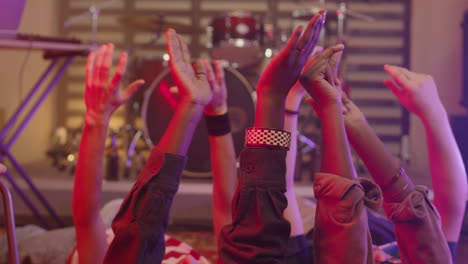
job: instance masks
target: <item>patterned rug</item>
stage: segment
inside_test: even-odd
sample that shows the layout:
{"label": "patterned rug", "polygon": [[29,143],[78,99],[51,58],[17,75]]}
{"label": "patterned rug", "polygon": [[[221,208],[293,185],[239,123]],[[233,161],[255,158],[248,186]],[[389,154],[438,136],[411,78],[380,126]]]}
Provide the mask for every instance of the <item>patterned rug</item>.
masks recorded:
{"label": "patterned rug", "polygon": [[198,252],[205,257],[214,264],[216,263],[217,259],[217,250],[215,238],[214,233],[210,232],[196,232],[178,231],[176,232],[168,232],[169,235],[188,244],[194,248]]}

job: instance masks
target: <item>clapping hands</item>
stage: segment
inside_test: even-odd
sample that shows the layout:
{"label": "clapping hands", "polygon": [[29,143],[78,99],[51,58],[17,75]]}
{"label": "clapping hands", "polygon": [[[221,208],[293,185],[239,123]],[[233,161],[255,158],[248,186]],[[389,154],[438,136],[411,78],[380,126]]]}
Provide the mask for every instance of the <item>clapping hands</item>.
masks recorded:
{"label": "clapping hands", "polygon": [[265,96],[277,98],[279,100],[284,100],[288,92],[297,80],[305,64],[318,42],[321,30],[325,21],[326,11],[322,10],[312,18],[306,27],[304,34],[301,35],[303,28],[302,26],[296,28],[285,47],[273,59],[268,65],[260,77],[257,87],[257,92],[259,96],[259,99]]}
{"label": "clapping hands", "polygon": [[321,118],[323,109],[331,105],[341,105],[341,86],[339,85],[338,72],[338,68],[341,56],[344,47],[342,44],[334,46],[328,48],[316,56],[309,59],[299,79],[300,82],[305,89],[311,96],[312,100],[310,101],[320,119]]}

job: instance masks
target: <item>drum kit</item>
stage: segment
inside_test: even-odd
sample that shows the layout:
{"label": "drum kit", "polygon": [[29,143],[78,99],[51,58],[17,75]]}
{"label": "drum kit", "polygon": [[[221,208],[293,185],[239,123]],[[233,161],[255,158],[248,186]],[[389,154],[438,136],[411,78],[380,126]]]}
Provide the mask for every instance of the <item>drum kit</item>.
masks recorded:
{"label": "drum kit", "polygon": [[[345,40],[346,17],[351,17],[371,21],[372,18],[349,9],[345,3],[330,4],[322,1],[315,6],[299,9],[291,13],[291,29],[275,29],[273,25],[264,22],[264,16],[248,11],[236,11],[223,13],[213,18],[207,29],[197,29],[190,25],[166,19],[162,16],[142,16],[132,15],[120,17],[119,21],[122,25],[135,30],[153,33],[153,39],[147,45],[153,45],[169,27],[180,33],[191,34],[195,33],[206,34],[211,41],[206,46],[212,59],[226,61],[225,73],[228,95],[228,103],[233,137],[237,154],[239,154],[243,146],[244,134],[245,129],[253,124],[255,106],[255,87],[258,77],[268,62],[285,44],[294,26],[304,25],[321,9],[328,10],[327,21],[337,21],[336,40],[342,44]],[[161,58],[135,58],[130,67],[130,79],[143,78],[149,85],[140,90],[126,106],[126,123],[120,131],[121,140],[119,146],[122,159],[120,163],[123,170],[121,178],[132,178],[137,176],[151,147],[160,139],[174,112],[174,107],[169,99],[175,85],[167,66],[169,57],[166,55]],[[183,175],[192,178],[206,178],[211,176],[208,141],[204,120],[202,120],[197,129],[188,152],[188,162]],[[330,30],[326,23],[320,45],[324,46],[335,43],[327,43]],[[314,148],[312,141],[301,135],[303,143],[310,149]]]}

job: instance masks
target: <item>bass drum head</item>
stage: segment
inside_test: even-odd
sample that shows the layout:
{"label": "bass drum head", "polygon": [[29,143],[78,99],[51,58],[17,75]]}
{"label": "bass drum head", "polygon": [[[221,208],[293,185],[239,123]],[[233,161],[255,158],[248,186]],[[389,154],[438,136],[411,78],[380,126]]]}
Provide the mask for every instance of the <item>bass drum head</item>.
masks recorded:
{"label": "bass drum head", "polygon": [[[172,91],[171,87],[175,87],[175,83],[168,68],[156,77],[146,92],[145,95],[142,108],[142,116],[144,124],[144,134],[147,142],[153,146],[157,144],[165,131],[175,111],[176,103],[171,95]],[[230,119],[233,138],[236,154],[238,156],[244,145],[245,130],[253,125],[255,108],[253,99],[254,91],[248,81],[236,70],[230,67],[225,67],[225,78],[228,95],[228,108]],[[202,117],[192,139],[188,152],[188,160],[183,175],[192,178],[207,178],[212,176],[210,162],[209,143],[205,120]]]}

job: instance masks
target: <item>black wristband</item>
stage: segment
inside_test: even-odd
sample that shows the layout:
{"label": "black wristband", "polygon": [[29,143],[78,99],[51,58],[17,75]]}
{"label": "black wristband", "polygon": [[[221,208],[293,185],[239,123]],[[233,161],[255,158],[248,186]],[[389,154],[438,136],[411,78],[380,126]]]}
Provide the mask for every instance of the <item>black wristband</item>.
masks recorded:
{"label": "black wristband", "polygon": [[221,136],[230,133],[231,131],[230,121],[228,113],[226,113],[226,114],[214,116],[204,115],[209,136]]}

